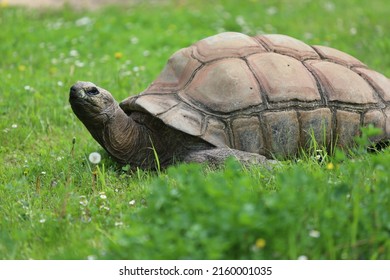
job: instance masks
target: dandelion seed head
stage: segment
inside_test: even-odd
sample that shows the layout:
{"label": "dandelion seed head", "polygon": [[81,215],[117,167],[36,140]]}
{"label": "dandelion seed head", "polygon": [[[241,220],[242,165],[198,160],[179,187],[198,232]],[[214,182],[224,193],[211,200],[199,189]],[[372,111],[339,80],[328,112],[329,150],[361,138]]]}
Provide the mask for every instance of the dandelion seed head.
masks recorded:
{"label": "dandelion seed head", "polygon": [[97,164],[100,163],[101,159],[101,155],[97,152],[94,152],[90,153],[89,157],[89,161],[93,164]]}

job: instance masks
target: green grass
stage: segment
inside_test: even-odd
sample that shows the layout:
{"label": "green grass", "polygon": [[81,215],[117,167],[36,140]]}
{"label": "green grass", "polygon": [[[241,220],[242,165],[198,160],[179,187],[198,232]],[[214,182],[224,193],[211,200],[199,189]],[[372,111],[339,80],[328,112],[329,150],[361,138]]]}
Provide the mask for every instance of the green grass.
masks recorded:
{"label": "green grass", "polygon": [[[130,173],[115,164],[100,148],[73,114],[68,103],[68,89],[76,80],[90,80],[110,90],[118,100],[141,91],[157,76],[173,52],[202,38],[225,30],[244,32],[251,35],[258,33],[284,33],[314,44],[326,44],[348,52],[378,71],[390,77],[390,8],[387,0],[370,2],[353,0],[339,1],[239,1],[195,1],[172,1],[154,5],[140,4],[125,8],[110,7],[96,11],[76,11],[66,8],[56,11],[39,11],[8,7],[0,7],[0,235],[0,258],[5,259],[164,259],[298,259],[390,259],[390,150],[371,155],[358,150],[352,157],[339,152],[320,163],[309,153],[295,162],[285,162],[270,171],[261,167],[244,168],[230,160],[223,169],[213,170],[201,165],[180,165],[158,173],[138,171]],[[103,159],[97,167],[89,163],[88,154],[95,151],[102,153]]]}

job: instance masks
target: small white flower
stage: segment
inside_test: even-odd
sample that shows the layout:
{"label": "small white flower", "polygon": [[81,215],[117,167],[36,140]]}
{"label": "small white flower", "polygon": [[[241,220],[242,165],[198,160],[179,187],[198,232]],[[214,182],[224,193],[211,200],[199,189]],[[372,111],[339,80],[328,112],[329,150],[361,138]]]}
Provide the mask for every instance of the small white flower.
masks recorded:
{"label": "small white flower", "polygon": [[277,7],[272,6],[268,8],[267,7],[266,13],[271,16],[276,14],[278,11]]}
{"label": "small white flower", "polygon": [[110,208],[106,206],[102,205],[101,207],[100,205],[100,210],[103,210],[110,211]]}
{"label": "small white flower", "polygon": [[129,203],[130,206],[134,206],[136,202],[135,200],[131,200]]}
{"label": "small white flower", "polygon": [[334,11],[336,7],[334,3],[329,1],[327,2],[325,2],[324,5],[324,9],[329,12],[333,12]]}
{"label": "small white flower", "polygon": [[18,127],[18,125],[16,124],[12,124],[12,126],[10,127],[14,128],[14,129]]}
{"label": "small white flower", "polygon": [[136,37],[132,37],[130,40],[132,44],[137,44],[139,41],[140,40]]}
{"label": "small white flower", "polygon": [[58,81],[57,84],[59,87],[63,87],[64,85],[62,81]]}
{"label": "small white flower", "polygon": [[298,257],[298,260],[308,260],[308,257],[304,255],[302,255]]}
{"label": "small white flower", "polygon": [[43,218],[38,221],[41,223],[45,223],[46,220]]}
{"label": "small white flower", "polygon": [[350,34],[352,35],[356,35],[357,33],[357,29],[355,27],[351,27],[353,28],[350,28]]}
{"label": "small white flower", "polygon": [[100,192],[99,195],[101,199],[107,199],[107,197],[105,193],[104,192]]}
{"label": "small white flower", "polygon": [[71,57],[75,57],[79,56],[79,54],[77,50],[71,50],[69,53],[69,54]]}
{"label": "small white flower", "polygon": [[78,60],[75,61],[75,66],[81,68],[85,66],[85,63]]}
{"label": "small white flower", "polygon": [[312,230],[309,232],[309,236],[313,238],[319,238],[320,236],[320,232],[316,230]]}
{"label": "small white flower", "polygon": [[84,26],[91,25],[93,22],[91,18],[87,17],[83,17],[81,18],[77,20],[76,19],[75,25],[78,26]]}
{"label": "small white flower", "polygon": [[86,197],[85,196],[81,196],[79,197],[80,199],[80,203],[79,201],[80,205],[81,205],[85,207],[88,205],[88,201]]}
{"label": "small white flower", "polygon": [[120,222],[115,222],[115,226],[119,227],[122,226],[123,226],[123,222],[122,222],[118,221]]}
{"label": "small white flower", "polygon": [[98,164],[101,160],[101,155],[97,152],[92,152],[89,156],[89,161],[94,164]]}

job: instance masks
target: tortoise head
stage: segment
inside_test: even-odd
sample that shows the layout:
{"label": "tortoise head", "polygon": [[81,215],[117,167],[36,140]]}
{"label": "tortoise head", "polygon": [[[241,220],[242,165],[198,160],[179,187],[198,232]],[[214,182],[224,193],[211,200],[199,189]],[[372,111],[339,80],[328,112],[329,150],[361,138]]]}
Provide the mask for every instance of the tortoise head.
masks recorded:
{"label": "tortoise head", "polygon": [[109,92],[101,88],[90,82],[84,82],[80,81],[73,85],[70,89],[69,101],[74,112],[79,119],[89,128],[92,126],[99,126],[103,124],[114,114],[117,103]]}

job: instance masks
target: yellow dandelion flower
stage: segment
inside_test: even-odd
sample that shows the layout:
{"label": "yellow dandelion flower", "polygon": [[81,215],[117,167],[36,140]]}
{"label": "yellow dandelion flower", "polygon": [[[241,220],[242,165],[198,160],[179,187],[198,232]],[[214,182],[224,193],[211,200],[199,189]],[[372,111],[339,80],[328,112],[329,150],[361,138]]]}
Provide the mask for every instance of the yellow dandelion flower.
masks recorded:
{"label": "yellow dandelion flower", "polygon": [[258,238],[255,243],[256,248],[261,249],[265,247],[266,245],[266,240],[262,238]]}
{"label": "yellow dandelion flower", "polygon": [[335,166],[334,165],[333,163],[328,163],[326,166],[327,169],[329,170],[333,170]]}
{"label": "yellow dandelion flower", "polygon": [[115,58],[118,59],[122,58],[123,57],[123,53],[121,52],[116,52],[114,55]]}
{"label": "yellow dandelion flower", "polygon": [[26,71],[27,67],[24,65],[19,65],[18,68],[19,71],[22,72]]}

